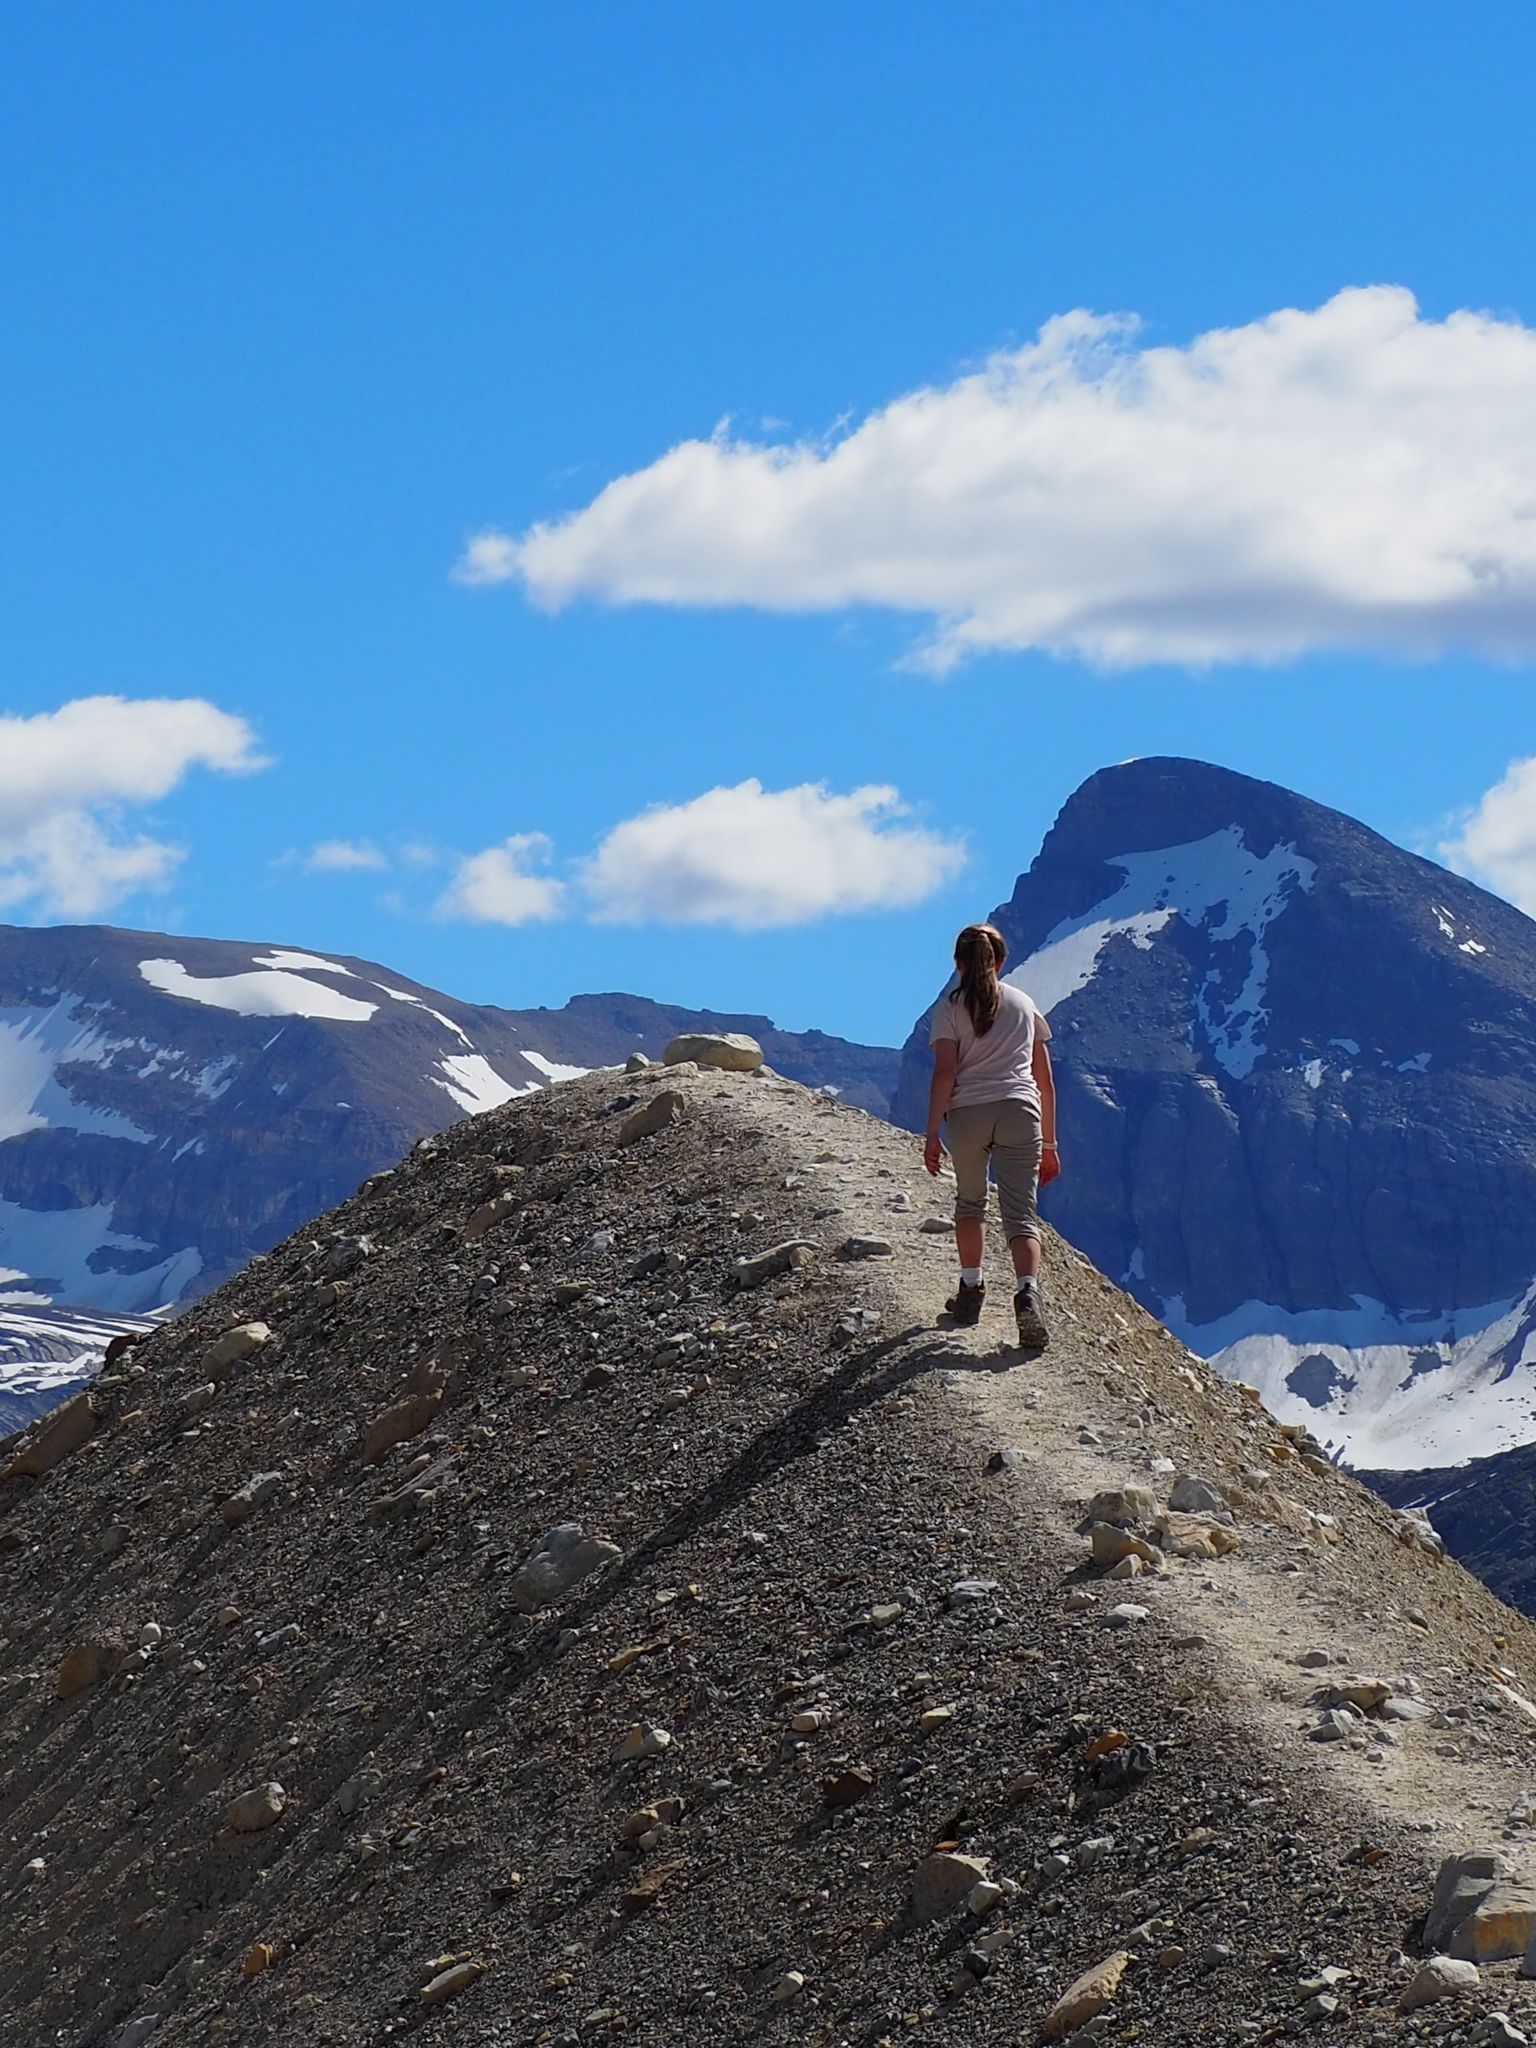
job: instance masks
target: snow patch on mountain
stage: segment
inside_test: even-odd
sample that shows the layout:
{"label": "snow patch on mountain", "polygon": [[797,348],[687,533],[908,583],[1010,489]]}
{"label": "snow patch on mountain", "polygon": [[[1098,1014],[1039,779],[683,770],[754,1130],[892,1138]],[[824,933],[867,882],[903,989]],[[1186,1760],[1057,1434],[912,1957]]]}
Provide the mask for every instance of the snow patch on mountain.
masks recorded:
{"label": "snow patch on mountain", "polygon": [[471,1054],[447,1056],[439,1062],[431,1078],[436,1086],[443,1088],[465,1112],[473,1114],[498,1107],[515,1096],[536,1090],[541,1084],[533,1080],[520,1087],[506,1081],[481,1054]]}
{"label": "snow patch on mountain", "polygon": [[411,992],[392,988],[384,983],[370,984],[395,1001],[413,1005],[421,1009],[466,1046],[472,1046],[472,1041],[464,1030],[450,1018],[430,1006],[420,997]]}
{"label": "snow patch on mountain", "polygon": [[1123,935],[1142,951],[1176,917],[1231,953],[1213,961],[1196,993],[1195,1010],[1219,1064],[1236,1079],[1248,1076],[1265,1049],[1261,1036],[1269,963],[1263,937],[1297,890],[1311,890],[1316,864],[1286,843],[1259,855],[1250,850],[1235,824],[1185,844],[1109,857],[1105,864],[1123,871],[1122,885],[1085,914],[1059,923],[1039,946],[1005,978],[1027,989],[1039,1008],[1047,1013],[1089,984],[1111,939]]}
{"label": "snow patch on mountain", "polygon": [[122,1114],[78,1100],[59,1076],[60,1067],[101,1065],[118,1045],[88,1021],[81,1006],[62,998],[51,1006],[21,1005],[0,1008],[0,1142],[39,1129],[52,1128],[125,1138],[137,1143],[151,1143],[151,1135]]}
{"label": "snow patch on mountain", "polygon": [[583,1077],[592,1069],[585,1067],[555,1062],[532,1050],[525,1050],[523,1056],[528,1062],[545,1075],[552,1084]]}
{"label": "snow patch on mountain", "polygon": [[1176,1334],[1226,1376],[1256,1386],[1266,1406],[1283,1421],[1303,1423],[1338,1456],[1363,1469],[1411,1471],[1490,1455],[1536,1439],[1536,1284],[1518,1299],[1442,1312],[1398,1311],[1358,1294],[1350,1307],[1288,1311],[1254,1300],[1204,1325],[1191,1325],[1177,1296],[1164,1303],[1165,1319]]}
{"label": "snow patch on mountain", "polygon": [[375,1014],[379,1005],[352,997],[283,968],[262,967],[230,975],[199,977],[174,959],[159,958],[141,961],[139,971],[146,983],[163,993],[246,1016],[299,1016],[349,1022],[365,1022]]}
{"label": "snow patch on mountain", "polygon": [[349,978],[357,978],[353,970],[341,964],[308,953],[278,948],[253,958],[255,968],[281,971],[293,970],[301,973],[319,971]]}
{"label": "snow patch on mountain", "polygon": [[114,1205],[101,1202],[60,1210],[36,1210],[0,1199],[0,1306],[41,1305],[55,1299],[84,1300],[103,1313],[131,1315],[153,1312],[189,1290],[202,1268],[201,1254],[191,1245],[147,1265],[141,1257],[157,1248],[142,1238],[119,1233],[114,1226]]}
{"label": "snow patch on mountain", "polygon": [[93,1378],[108,1344],[117,1335],[152,1327],[157,1318],[105,1317],[47,1308],[18,1309],[0,1306],[0,1437],[15,1433],[55,1406]]}

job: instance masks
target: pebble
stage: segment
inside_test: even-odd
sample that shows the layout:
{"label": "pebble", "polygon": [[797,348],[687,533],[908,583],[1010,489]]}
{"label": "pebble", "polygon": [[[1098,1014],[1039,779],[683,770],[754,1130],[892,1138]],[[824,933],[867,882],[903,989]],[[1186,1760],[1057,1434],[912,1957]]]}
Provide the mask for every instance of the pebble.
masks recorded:
{"label": "pebble", "polygon": [[274,1471],[255,1474],[233,1495],[224,1500],[219,1507],[219,1515],[227,1525],[235,1526],[247,1520],[276,1495],[282,1484],[282,1474]]}
{"label": "pebble", "polygon": [[770,2001],[777,2006],[787,2005],[799,1999],[804,1993],[806,1982],[804,1972],[793,1969],[785,1972],[775,1982]]}
{"label": "pebble", "polygon": [[615,1761],[622,1762],[648,1758],[659,1755],[671,1746],[673,1738],[669,1731],[655,1724],[640,1722],[631,1726],[619,1740],[613,1752]]}
{"label": "pebble", "polygon": [[1123,1602],[1109,1609],[1103,1616],[1103,1626],[1108,1629],[1124,1629],[1132,1627],[1150,1618],[1150,1610],[1146,1606],[1132,1602]]}
{"label": "pebble", "polygon": [[952,1610],[989,1601],[1000,1591],[999,1581],[991,1578],[967,1578],[958,1581],[950,1587],[945,1597],[945,1605]]}

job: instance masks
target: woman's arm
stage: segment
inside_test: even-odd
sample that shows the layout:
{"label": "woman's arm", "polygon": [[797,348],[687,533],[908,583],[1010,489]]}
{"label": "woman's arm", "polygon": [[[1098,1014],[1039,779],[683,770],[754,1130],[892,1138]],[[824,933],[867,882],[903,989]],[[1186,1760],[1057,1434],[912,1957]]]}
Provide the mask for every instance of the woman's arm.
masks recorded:
{"label": "woman's arm", "polygon": [[958,1043],[952,1039],[941,1039],[935,1044],[933,1072],[930,1087],[929,1109],[924,1149],[924,1164],[931,1176],[938,1173],[942,1153],[940,1129],[948,1110],[955,1086],[958,1057]]}
{"label": "woman's arm", "polygon": [[1057,1140],[1057,1108],[1053,1069],[1047,1044],[1037,1036],[1032,1050],[1032,1072],[1040,1093],[1042,1122],[1042,1162],[1040,1176],[1040,1185],[1047,1185],[1060,1175],[1060,1161]]}

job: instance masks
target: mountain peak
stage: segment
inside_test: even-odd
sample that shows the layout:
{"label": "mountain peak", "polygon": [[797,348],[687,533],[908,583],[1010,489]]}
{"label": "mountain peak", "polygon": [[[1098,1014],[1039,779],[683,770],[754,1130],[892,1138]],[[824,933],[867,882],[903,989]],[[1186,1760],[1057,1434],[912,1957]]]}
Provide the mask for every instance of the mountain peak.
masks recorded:
{"label": "mountain peak", "polygon": [[[1155,758],[1104,769],[1073,794],[996,920],[1009,944],[1009,973],[1052,1017],[1068,1167],[1055,1200],[1061,1227],[1198,1349],[1260,1384],[1280,1413],[1310,1422],[1358,1462],[1384,1467],[1483,1453],[1536,1437],[1536,1368],[1523,1370],[1536,1223],[1536,924],[1510,905],[1335,811],[1279,786],[1198,761]],[[905,1122],[920,1119],[927,1086],[922,1033],[909,1046],[896,1110]]]}

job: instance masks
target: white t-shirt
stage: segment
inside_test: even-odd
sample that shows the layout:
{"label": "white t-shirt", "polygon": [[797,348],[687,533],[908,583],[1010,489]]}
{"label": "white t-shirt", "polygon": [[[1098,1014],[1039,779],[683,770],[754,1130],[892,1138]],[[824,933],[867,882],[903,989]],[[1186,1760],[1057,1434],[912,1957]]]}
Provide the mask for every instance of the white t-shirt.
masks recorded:
{"label": "white t-shirt", "polygon": [[1045,1042],[1051,1035],[1049,1023],[1022,988],[1001,983],[999,1011],[988,1033],[978,1037],[964,1002],[958,997],[942,996],[931,1014],[930,1043],[953,1039],[958,1046],[957,1075],[951,1102],[952,1109],[1017,1098],[1040,1106],[1039,1091],[1031,1068],[1036,1036]]}

